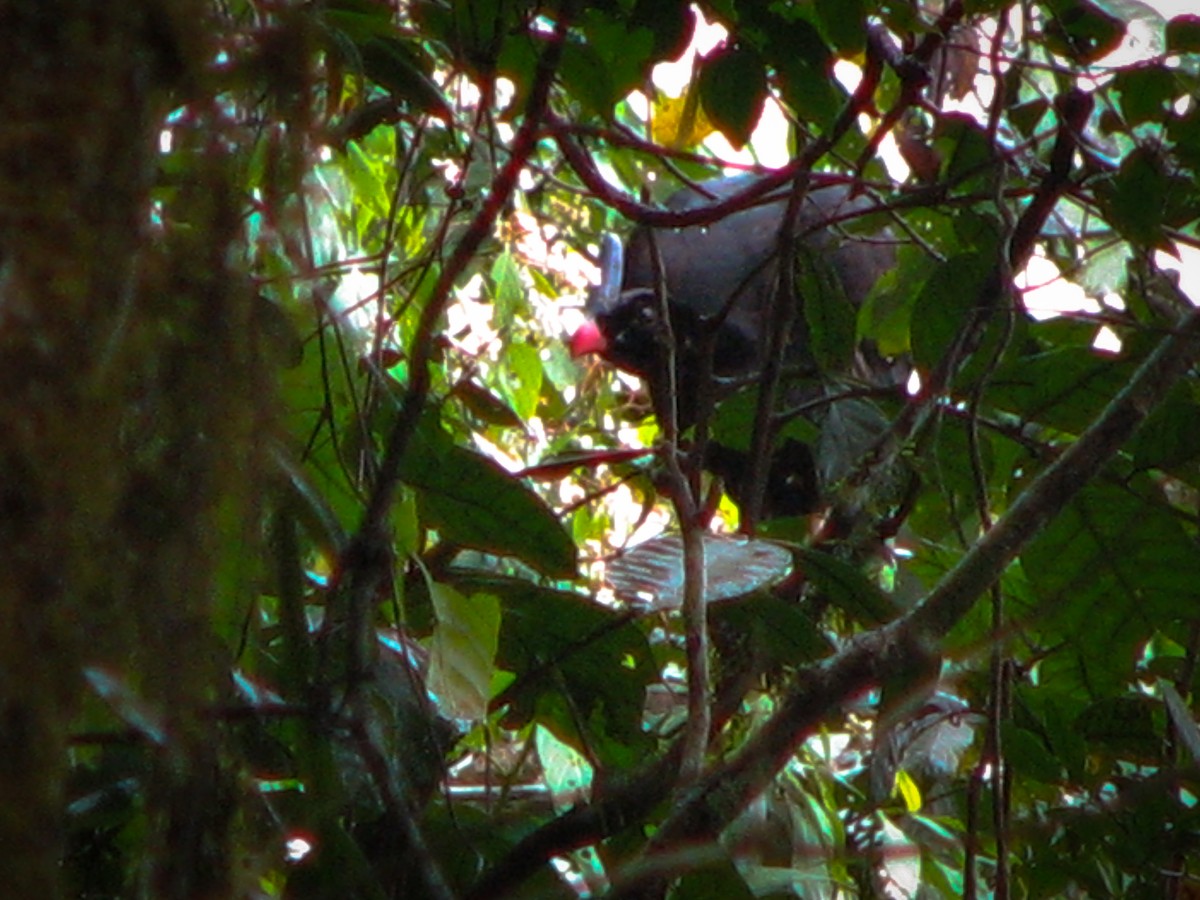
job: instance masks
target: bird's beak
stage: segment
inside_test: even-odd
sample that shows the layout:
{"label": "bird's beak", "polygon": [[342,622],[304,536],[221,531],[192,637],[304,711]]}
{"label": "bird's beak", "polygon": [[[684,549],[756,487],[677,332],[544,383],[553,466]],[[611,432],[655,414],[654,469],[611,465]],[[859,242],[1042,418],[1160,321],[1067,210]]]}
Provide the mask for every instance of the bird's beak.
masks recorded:
{"label": "bird's beak", "polygon": [[[624,263],[624,251],[619,239],[613,233],[605,233],[602,237],[599,257],[600,283],[589,288],[584,310],[593,315],[611,309],[619,299]],[[588,354],[604,354],[610,344],[594,319],[588,318],[575,332],[570,339],[569,348],[571,355],[576,358]]]}
{"label": "bird's beak", "polygon": [[608,342],[595,321],[589,320],[583,323],[570,338],[569,347],[570,352],[573,357],[578,357],[589,354],[601,354],[608,348]]}

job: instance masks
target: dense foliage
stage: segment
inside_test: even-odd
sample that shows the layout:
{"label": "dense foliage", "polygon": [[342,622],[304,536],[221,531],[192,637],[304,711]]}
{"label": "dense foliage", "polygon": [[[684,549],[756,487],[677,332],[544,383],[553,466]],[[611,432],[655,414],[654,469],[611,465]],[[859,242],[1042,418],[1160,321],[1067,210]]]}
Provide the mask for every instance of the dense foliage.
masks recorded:
{"label": "dense foliage", "polygon": [[[1200,890],[1200,593],[1199,287],[1179,258],[1200,251],[1200,16],[1161,14],[1135,0],[910,3],[627,0],[538,4],[492,0],[91,3],[0,3],[5,56],[0,233],[0,522],[8,552],[0,593],[0,867],[15,897],[312,897],[1189,896]],[[782,419],[788,374],[774,365],[679,429],[654,419],[637,380],[567,352],[604,232],[711,223],[768,189],[796,196],[821,183],[851,184],[867,206],[842,235],[886,233],[894,261],[857,311],[795,255],[803,317],[817,369],[803,377],[849,403]],[[748,485],[764,485],[775,439],[805,446],[827,477],[815,514],[778,516],[745,493],[737,507],[699,462],[708,435],[737,447]],[[680,186],[749,169],[758,188],[678,214],[661,206]],[[915,378],[885,390],[854,381],[849,360],[864,346]],[[1047,318],[1029,311],[1039,279],[1076,311]],[[655,89],[655,65],[683,59],[681,96]],[[691,59],[699,21],[722,25],[725,39]],[[887,421],[859,452],[864,421]]]}

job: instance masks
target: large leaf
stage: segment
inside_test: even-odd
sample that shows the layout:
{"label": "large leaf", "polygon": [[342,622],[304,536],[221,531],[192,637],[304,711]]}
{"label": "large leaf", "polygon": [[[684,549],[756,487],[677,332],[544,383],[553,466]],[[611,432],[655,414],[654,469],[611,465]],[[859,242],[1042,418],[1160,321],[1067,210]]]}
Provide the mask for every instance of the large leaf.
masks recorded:
{"label": "large leaf", "polygon": [[887,428],[888,420],[876,405],[865,399],[850,397],[831,402],[821,426],[821,435],[816,447],[815,456],[818,462],[818,473],[821,484],[827,487],[833,486],[852,473],[862,458],[878,441]]}
{"label": "large leaf", "polygon": [[1097,4],[1081,0],[1051,0],[1046,4],[1051,14],[1045,33],[1046,43],[1051,50],[1082,64],[1090,64],[1116,49],[1125,34],[1125,24],[1119,19],[1107,13]]}
{"label": "large leaf", "polygon": [[723,46],[704,59],[701,75],[701,99],[707,116],[735,148],[740,148],[747,143],[762,114],[767,95],[766,73],[760,56],[748,48]]}
{"label": "large leaf", "polygon": [[989,186],[995,173],[994,164],[994,149],[983,127],[969,115],[952,113],[939,118],[934,134],[934,145],[942,159],[946,161],[943,166],[944,177],[963,186],[982,187]]}
{"label": "large leaf", "polygon": [[538,348],[529,343],[510,342],[505,349],[503,372],[504,376],[503,381],[506,397],[513,409],[523,421],[530,419],[536,414],[541,396],[543,381],[543,369]]}
{"label": "large leaf", "polygon": [[480,593],[467,597],[449,585],[430,582],[429,589],[437,624],[430,647],[428,686],[449,717],[477,722],[485,717],[491,689],[500,620],[500,604],[496,596]]}
{"label": "large leaf", "polygon": [[805,548],[796,550],[806,578],[818,588],[824,598],[858,621],[872,625],[887,621],[895,615],[896,607],[882,590],[858,568],[820,551]]}
{"label": "large leaf", "polygon": [[561,71],[565,85],[589,111],[601,117],[609,117],[615,104],[639,85],[654,60],[657,36],[649,28],[639,27],[627,18],[609,16],[595,9],[590,9],[580,17],[579,24],[585,39],[569,41],[564,48]]}
{"label": "large leaf", "polygon": [[[794,598],[777,596],[773,593],[762,592],[735,603],[722,604],[713,608],[711,620],[715,644],[720,651],[730,642],[725,636],[731,634],[735,636],[732,652],[742,656],[746,649],[752,649],[761,670],[766,671],[777,666],[794,666],[816,660],[829,655],[833,649],[827,633],[819,626],[811,606],[796,603]],[[724,662],[730,667],[737,667],[742,660],[735,658]],[[778,593],[786,594],[786,589]]]}
{"label": "large leaf", "polygon": [[552,578],[571,579],[576,573],[575,545],[555,515],[537,495],[489,458],[457,445],[438,426],[426,421],[413,436],[401,467],[401,479],[419,491],[422,513],[446,540],[502,556],[516,556]]}
{"label": "large leaf", "polygon": [[1085,489],[1022,554],[1022,566],[1036,593],[1036,606],[1018,605],[1020,625],[1044,647],[1055,649],[1041,665],[1041,678],[1057,682],[1056,689],[1080,697],[1099,697],[1116,690],[1134,676],[1135,651],[1158,630],[1195,610],[1196,545],[1166,505],[1149,499],[1154,488],[1139,478],[1132,483],[1144,492],[1108,484],[1095,484]]}
{"label": "large leaf", "polygon": [[865,5],[863,0],[816,0],[815,9],[823,33],[833,46],[848,56],[856,56],[864,50],[866,43],[866,28]]}
{"label": "large leaf", "polygon": [[539,761],[542,767],[542,777],[550,791],[556,810],[563,811],[583,799],[589,798],[594,773],[586,758],[568,744],[559,741],[550,729],[540,726],[535,729],[535,740]]}
{"label": "large leaf", "polygon": [[[704,540],[705,602],[711,603],[746,595],[778,583],[792,573],[792,552],[772,542],[741,537],[705,535]],[[678,609],[684,604],[684,555],[682,538],[677,534],[653,539],[637,546],[609,563],[604,576],[618,596],[631,603],[658,611]]]}
{"label": "large leaf", "polygon": [[1101,187],[1098,194],[1112,225],[1135,246],[1143,247],[1162,246],[1165,239],[1163,234],[1164,216],[1168,201],[1169,181],[1161,160],[1154,151],[1139,148],[1124,159],[1115,177]]}
{"label": "large leaf", "polygon": [[810,350],[822,372],[842,372],[848,370],[855,348],[857,311],[849,301],[832,266],[816,250],[799,244],[796,248],[797,259],[796,272],[798,294],[803,298],[803,313],[808,330]]}
{"label": "large leaf", "polygon": [[1048,333],[1055,338],[1052,349],[1013,359],[996,373],[987,396],[990,403],[1023,419],[1037,422],[1070,433],[1079,433],[1090,424],[1129,377],[1134,361],[1125,357],[1115,358],[1076,342],[1090,341],[1094,335],[1094,327],[1071,322],[1054,322],[1035,327],[1034,333]]}
{"label": "large leaf", "polygon": [[654,46],[654,57],[656,61],[678,59],[691,43],[696,27],[696,15],[694,7],[685,0],[636,0],[634,8],[626,19],[629,26],[647,28],[653,36]]}
{"label": "large leaf", "polygon": [[1120,94],[1120,104],[1126,125],[1133,126],[1151,121],[1158,122],[1166,120],[1173,102],[1182,88],[1171,71],[1162,66],[1121,69],[1114,78],[1114,89]]}
{"label": "large leaf", "polygon": [[993,268],[993,260],[982,254],[968,253],[953,257],[937,268],[921,290],[912,313],[911,341],[914,360],[920,368],[934,369],[948,349],[967,317],[984,300],[983,288]]}
{"label": "large leaf", "polygon": [[1200,457],[1200,430],[1196,427],[1200,411],[1194,383],[1177,385],[1163,404],[1151,414],[1135,436],[1130,449],[1137,468],[1156,468],[1175,471]]}
{"label": "large leaf", "polygon": [[633,765],[650,744],[642,725],[646,685],[658,677],[644,633],[634,625],[630,616],[602,607],[583,595],[541,588],[523,581],[478,574],[462,574],[455,582],[463,592],[487,592],[501,597],[503,617],[497,666],[517,676],[500,698],[509,708],[510,724],[524,723],[533,717],[549,726],[559,738],[567,739],[584,726],[589,747],[598,757],[621,766]]}
{"label": "large leaf", "polygon": [[406,41],[390,36],[370,39],[360,47],[363,66],[368,76],[391,93],[398,100],[411,103],[421,111],[449,121],[452,117],[451,110],[443,98],[441,90],[429,75],[432,65],[419,43]]}
{"label": "large leaf", "polygon": [[810,22],[799,20],[773,23],[765,34],[765,55],[780,76],[784,101],[801,119],[823,128],[833,123],[843,104],[846,92],[832,76],[834,58],[831,50]]}

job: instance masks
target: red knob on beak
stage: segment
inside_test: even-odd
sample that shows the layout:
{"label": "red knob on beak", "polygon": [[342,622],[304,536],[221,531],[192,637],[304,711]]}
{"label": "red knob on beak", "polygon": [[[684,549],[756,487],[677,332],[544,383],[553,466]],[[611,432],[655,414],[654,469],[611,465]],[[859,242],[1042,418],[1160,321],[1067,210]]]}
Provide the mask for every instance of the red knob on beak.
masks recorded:
{"label": "red knob on beak", "polygon": [[571,337],[569,343],[570,354],[574,357],[595,353],[601,354],[608,348],[608,342],[598,326],[594,321],[589,320],[582,324]]}

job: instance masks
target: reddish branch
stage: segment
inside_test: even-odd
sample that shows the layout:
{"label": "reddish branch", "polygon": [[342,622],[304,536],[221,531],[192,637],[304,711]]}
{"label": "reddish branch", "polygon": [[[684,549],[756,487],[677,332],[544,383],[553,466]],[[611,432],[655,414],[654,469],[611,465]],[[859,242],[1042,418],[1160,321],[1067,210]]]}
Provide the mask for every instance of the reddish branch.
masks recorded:
{"label": "reddish branch", "polygon": [[561,57],[567,29],[566,17],[560,17],[554,37],[540,58],[521,127],[515,136],[509,159],[494,180],[489,194],[448,259],[421,315],[410,348],[410,375],[400,411],[390,433],[374,488],[357,539],[368,531],[378,530],[386,520],[399,479],[399,467],[417,422],[425,408],[430,386],[430,363],[435,344],[432,338],[450,300],[454,285],[483,242],[492,232],[497,218],[516,188],[521,171],[537,147],[537,137],[548,110],[550,88]]}
{"label": "reddish branch", "polygon": [[752,206],[789,182],[799,168],[796,164],[765,175],[760,180],[756,180],[744,191],[707,205],[681,210],[667,210],[660,207],[638,202],[627,194],[611,186],[604,178],[590,156],[573,137],[571,130],[560,122],[551,131],[564,157],[583,183],[594,196],[632,221],[646,226],[662,228],[680,228],[695,225],[709,224]]}
{"label": "reddish branch", "polygon": [[795,747],[814,732],[831,707],[874,683],[886,682],[911,667],[911,656],[934,647],[965,615],[1035,535],[1102,469],[1200,356],[1200,308],[1185,314],[1175,331],[1165,338],[1094,423],[1021,494],[991,531],[975,545],[916,608],[898,620],[863,637],[843,652],[803,673],[774,716],[734,758],[710,771],[697,787],[692,797],[664,823],[655,843],[667,849],[683,841],[714,839],[748,801],[761,792],[794,752]]}
{"label": "reddish branch", "polygon": [[[426,409],[431,382],[430,364],[435,343],[432,339],[452,295],[453,287],[485,239],[492,233],[496,221],[516,187],[522,169],[537,147],[537,138],[548,110],[551,86],[560,61],[567,34],[569,16],[561,13],[553,37],[540,57],[521,126],[514,139],[510,157],[494,179],[491,192],[451,253],[421,314],[410,348],[409,383],[388,438],[361,525],[341,556],[339,591],[346,605],[343,614],[349,618],[349,668],[352,677],[361,676],[366,668],[361,635],[369,631],[369,609],[379,587],[387,582],[391,558],[388,551],[387,522],[400,477],[400,467],[419,420]],[[418,866],[424,896],[449,899],[451,891],[428,850],[412,809],[386,776],[386,767],[373,757],[368,741],[359,743],[394,822],[400,828]]]}

